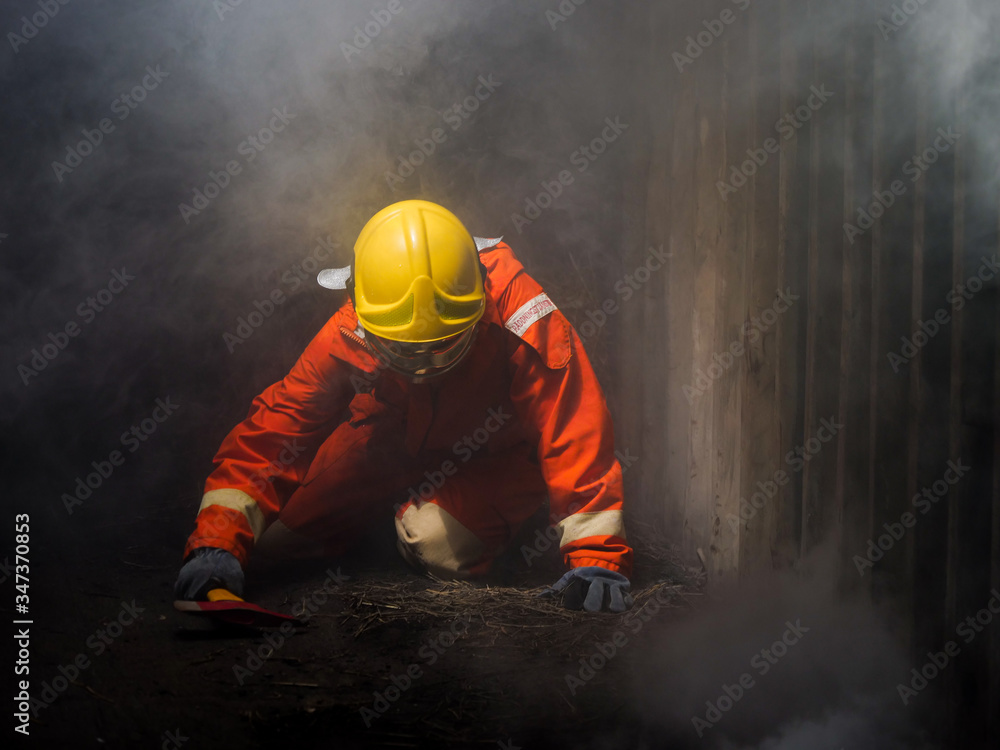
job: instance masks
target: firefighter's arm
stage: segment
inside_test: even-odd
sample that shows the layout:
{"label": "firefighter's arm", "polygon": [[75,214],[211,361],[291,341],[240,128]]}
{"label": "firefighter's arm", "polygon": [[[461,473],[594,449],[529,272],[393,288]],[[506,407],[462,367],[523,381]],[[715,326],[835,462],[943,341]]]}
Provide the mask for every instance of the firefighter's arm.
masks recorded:
{"label": "firefighter's arm", "polygon": [[560,549],[568,569],[595,567],[630,576],[633,552],[626,542],[622,511],[623,491],[621,466],[615,456],[612,422],[603,393],[576,331],[531,278],[521,273],[507,291],[527,300],[506,320],[507,328],[518,337],[511,336],[512,400],[522,422],[537,429],[539,463],[549,491],[551,510],[561,534]]}
{"label": "firefighter's arm", "polygon": [[343,416],[354,393],[350,378],[353,371],[333,355],[340,340],[339,313],[331,319],[309,345],[284,379],[266,389],[253,400],[248,416],[225,437],[214,459],[214,469],[207,479],[194,533],[189,537],[184,553],[185,560],[195,550],[204,546],[230,551],[245,567],[250,549],[266,528],[274,521],[290,495],[303,479],[319,447]]}

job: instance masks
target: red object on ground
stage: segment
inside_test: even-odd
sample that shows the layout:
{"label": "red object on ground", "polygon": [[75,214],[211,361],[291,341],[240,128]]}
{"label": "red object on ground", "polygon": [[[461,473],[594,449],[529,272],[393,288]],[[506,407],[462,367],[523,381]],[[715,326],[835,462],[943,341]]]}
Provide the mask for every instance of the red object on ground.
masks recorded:
{"label": "red object on ground", "polygon": [[232,599],[216,601],[198,601],[176,600],[173,605],[178,611],[198,615],[203,615],[215,620],[227,623],[252,627],[277,627],[287,622],[297,625],[303,624],[297,618],[277,612],[265,609],[257,605],[245,601]]}

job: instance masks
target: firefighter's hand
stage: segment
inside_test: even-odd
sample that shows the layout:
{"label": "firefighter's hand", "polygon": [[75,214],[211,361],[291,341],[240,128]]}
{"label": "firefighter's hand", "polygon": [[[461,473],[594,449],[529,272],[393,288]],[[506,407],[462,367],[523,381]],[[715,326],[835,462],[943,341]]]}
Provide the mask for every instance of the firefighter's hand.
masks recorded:
{"label": "firefighter's hand", "polygon": [[629,592],[630,582],[624,575],[599,566],[586,566],[572,569],[550,588],[543,592],[541,596],[553,596],[562,592],[564,608],[575,610],[584,609],[591,612],[606,610],[617,613],[623,612],[632,606],[633,598]]}
{"label": "firefighter's hand", "polygon": [[235,556],[223,549],[208,547],[203,547],[194,550],[180,571],[175,586],[175,598],[181,600],[204,600],[208,591],[217,588],[224,588],[238,596],[242,596],[244,585],[244,575],[241,565]]}

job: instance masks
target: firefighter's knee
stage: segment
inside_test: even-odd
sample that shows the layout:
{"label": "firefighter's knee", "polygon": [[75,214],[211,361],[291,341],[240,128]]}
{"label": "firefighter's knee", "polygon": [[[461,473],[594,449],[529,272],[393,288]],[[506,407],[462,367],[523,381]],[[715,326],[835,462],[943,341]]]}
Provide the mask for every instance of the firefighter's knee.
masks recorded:
{"label": "firefighter's knee", "polygon": [[418,506],[408,501],[396,515],[397,546],[404,559],[416,568],[425,570],[441,578],[468,578],[483,573],[484,545],[469,529],[436,503],[426,502]]}

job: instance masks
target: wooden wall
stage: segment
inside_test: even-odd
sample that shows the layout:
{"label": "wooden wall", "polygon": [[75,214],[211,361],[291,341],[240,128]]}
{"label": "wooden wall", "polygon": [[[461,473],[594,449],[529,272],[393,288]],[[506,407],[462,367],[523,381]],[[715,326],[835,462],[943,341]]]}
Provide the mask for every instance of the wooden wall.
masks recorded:
{"label": "wooden wall", "polygon": [[[663,244],[672,254],[668,268],[641,290],[642,301],[623,308],[618,358],[619,441],[640,448],[643,459],[626,478],[633,517],[661,525],[691,560],[702,558],[714,586],[788,566],[823,545],[832,544],[842,562],[842,586],[892,608],[900,617],[900,636],[917,656],[953,638],[957,622],[987,605],[991,588],[1000,588],[1000,309],[995,278],[957,310],[947,297],[998,251],[998,198],[987,173],[995,159],[966,127],[972,84],[945,94],[914,71],[906,44],[884,38],[863,2],[840,2],[836,24],[827,15],[831,3],[772,0],[742,12],[734,2],[651,3],[634,16],[634,38],[648,46],[648,116],[634,139],[629,172],[639,178],[628,188],[624,270],[639,266],[648,246]],[[951,715],[940,729],[965,748],[1000,737],[1000,627],[994,627],[963,650],[959,667],[947,675]],[[913,497],[943,478],[949,461],[961,461],[970,470],[863,577],[852,560],[905,512],[915,510]],[[843,226],[897,179],[907,188],[869,229],[849,241]],[[770,137],[782,145],[741,188],[722,197],[717,185]],[[903,167],[949,126],[964,135],[914,183]],[[735,20],[681,72],[674,55],[727,8]],[[776,129],[776,122],[807,102],[813,85],[834,93],[787,141]],[[942,309],[950,318],[907,362],[888,358]],[[799,298],[758,337],[749,333],[782,289]],[[787,455],[818,435],[823,424],[844,425],[803,465]],[[742,500],[762,488],[775,490],[751,517],[739,519]],[[692,398],[684,386],[698,387],[699,373],[719,376]],[[744,349],[730,364],[724,354],[735,341]]]}

